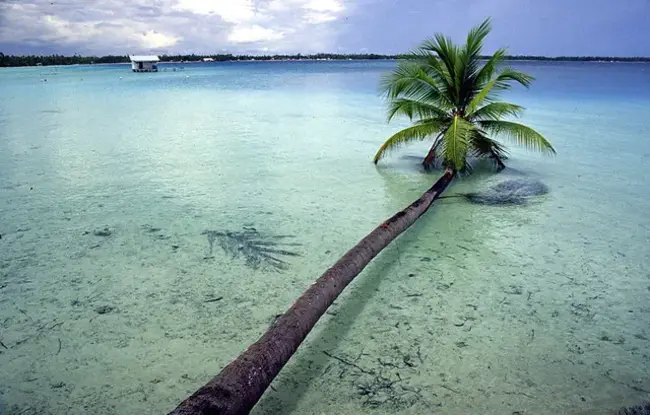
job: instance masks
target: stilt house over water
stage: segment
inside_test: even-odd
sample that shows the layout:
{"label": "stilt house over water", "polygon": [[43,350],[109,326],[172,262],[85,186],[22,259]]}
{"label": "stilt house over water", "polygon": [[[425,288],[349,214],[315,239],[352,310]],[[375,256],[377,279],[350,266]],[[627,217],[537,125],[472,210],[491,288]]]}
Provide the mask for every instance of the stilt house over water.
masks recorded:
{"label": "stilt house over water", "polygon": [[160,60],[158,56],[152,55],[134,55],[130,56],[132,68],[133,72],[158,72],[157,65],[156,65]]}

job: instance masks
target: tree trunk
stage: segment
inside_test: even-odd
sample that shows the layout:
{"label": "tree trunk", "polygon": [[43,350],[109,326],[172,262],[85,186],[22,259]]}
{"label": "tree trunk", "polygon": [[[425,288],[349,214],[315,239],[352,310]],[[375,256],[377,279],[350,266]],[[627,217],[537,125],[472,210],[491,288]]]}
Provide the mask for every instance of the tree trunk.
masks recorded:
{"label": "tree trunk", "polygon": [[497,170],[500,171],[506,168],[505,164],[503,162],[499,156],[492,150],[490,150],[491,156],[495,161],[497,165]]}
{"label": "tree trunk", "polygon": [[448,168],[440,179],[416,201],[383,223],[364,238],[310,286],[258,341],[247,348],[242,354],[223,369],[220,373],[183,402],[168,415],[219,415],[246,414],[250,411],[320,318],[346,287],[367,265],[377,254],[418,219],[441,194],[453,179],[455,172]]}
{"label": "tree trunk", "polygon": [[422,163],[425,169],[425,170],[429,170],[433,167],[434,167],[436,155],[436,148],[437,142],[434,142],[428,153],[424,159]]}

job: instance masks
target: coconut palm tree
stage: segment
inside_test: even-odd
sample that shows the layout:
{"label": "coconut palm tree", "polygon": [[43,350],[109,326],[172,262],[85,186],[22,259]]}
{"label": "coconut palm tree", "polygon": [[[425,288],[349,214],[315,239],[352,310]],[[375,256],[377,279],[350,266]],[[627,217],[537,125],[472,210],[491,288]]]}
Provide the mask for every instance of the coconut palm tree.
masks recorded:
{"label": "coconut palm tree", "polygon": [[375,164],[389,152],[414,141],[432,140],[432,146],[423,161],[424,168],[429,169],[438,163],[455,171],[471,172],[471,159],[488,158],[494,161],[498,169],[503,169],[508,149],[495,138],[506,138],[529,149],[554,154],[555,150],[543,136],[531,128],[504,118],[516,118],[522,114],[523,108],[518,105],[499,101],[499,92],[509,90],[514,82],[528,87],[535,78],[503,65],[506,49],[499,49],[485,63],[481,59],[482,43],[492,28],[489,18],[469,32],[464,45],[457,45],[440,33],[425,41],[410,54],[410,59],[400,62],[393,72],[382,78],[381,89],[389,101],[388,116],[389,122],[398,116],[407,116],[414,124],[396,133],[381,146],[374,158]]}
{"label": "coconut palm tree", "polygon": [[532,78],[510,69],[497,70],[496,64],[503,59],[504,51],[500,50],[481,67],[479,59],[482,41],[489,31],[489,20],[470,32],[465,46],[459,47],[440,35],[422,45],[417,55],[418,60],[401,63],[384,85],[390,99],[390,116],[404,114],[417,119],[415,124],[390,138],[374,158],[376,162],[389,150],[409,141],[435,137],[428,163],[433,163],[437,150],[446,169],[441,178],[417,200],[379,225],[318,278],[268,330],[216,376],[179,405],[170,415],[231,414],[246,414],[254,406],[321,317],[342,292],[375,256],[424,214],[450,183],[458,170],[467,170],[469,154],[480,156],[490,156],[501,166],[505,148],[487,136],[487,132],[503,134],[531,147],[553,152],[550,144],[537,133],[527,127],[500,119],[506,115],[515,115],[521,111],[521,107],[495,101],[495,92],[506,89],[510,80],[528,85]]}

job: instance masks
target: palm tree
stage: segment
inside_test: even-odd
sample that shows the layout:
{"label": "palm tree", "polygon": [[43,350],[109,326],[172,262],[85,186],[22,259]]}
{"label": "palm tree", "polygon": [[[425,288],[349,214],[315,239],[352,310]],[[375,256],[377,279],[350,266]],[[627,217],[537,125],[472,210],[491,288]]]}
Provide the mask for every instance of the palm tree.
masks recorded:
{"label": "palm tree", "polygon": [[416,201],[381,224],[351,249],[309,287],[257,342],[251,345],[215,377],[180,404],[170,415],[244,414],[250,411],[320,318],[347,286],[368,264],[375,256],[424,214],[450,183],[457,171],[467,169],[469,149],[477,156],[489,155],[501,164],[505,149],[500,144],[488,138],[486,132],[509,134],[515,141],[552,152],[550,144],[534,131],[519,124],[498,120],[504,115],[511,115],[521,112],[520,106],[494,102],[494,92],[505,89],[512,79],[528,85],[532,78],[510,69],[503,69],[497,72],[496,65],[505,55],[501,50],[481,68],[478,60],[482,41],[489,30],[489,20],[470,32],[466,46],[459,48],[440,35],[433,40],[425,42],[421,48],[417,60],[401,63],[385,84],[390,100],[390,116],[401,114],[418,117],[416,124],[391,137],[375,157],[376,162],[388,150],[408,141],[436,136],[428,162],[433,162],[438,148],[446,169],[441,178]]}
{"label": "palm tree", "polygon": [[433,143],[422,163],[427,170],[438,163],[455,171],[471,172],[471,159],[486,158],[493,160],[499,170],[505,168],[503,161],[507,154],[506,147],[493,138],[503,137],[529,149],[554,154],[555,150],[543,136],[531,128],[503,118],[520,116],[524,110],[521,106],[499,101],[499,92],[509,90],[514,82],[528,87],[535,78],[508,67],[500,67],[506,55],[506,49],[498,49],[484,64],[480,59],[484,39],[492,29],[489,18],[469,32],[465,45],[455,45],[449,38],[439,34],[425,41],[410,54],[410,59],[400,62],[395,70],[382,79],[381,90],[389,100],[388,121],[398,116],[407,116],[414,124],[396,133],[383,144],[374,157],[375,164],[390,151],[410,142],[433,139]]}

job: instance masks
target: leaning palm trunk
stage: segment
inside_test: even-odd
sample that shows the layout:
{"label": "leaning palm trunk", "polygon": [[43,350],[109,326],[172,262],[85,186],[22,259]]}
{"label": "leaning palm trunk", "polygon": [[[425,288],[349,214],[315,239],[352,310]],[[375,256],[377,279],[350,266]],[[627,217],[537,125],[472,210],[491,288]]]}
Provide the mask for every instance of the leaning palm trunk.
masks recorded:
{"label": "leaning palm trunk", "polygon": [[340,259],[306,290],[260,339],[227,366],[214,378],[178,406],[170,415],[189,415],[246,414],[253,408],[268,387],[324,313],[353,279],[362,271],[375,256],[418,219],[442,193],[454,177],[455,172],[448,169],[440,179],[416,201],[393,216],[370,233]]}

